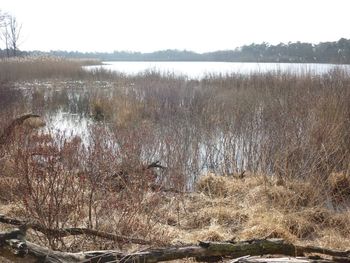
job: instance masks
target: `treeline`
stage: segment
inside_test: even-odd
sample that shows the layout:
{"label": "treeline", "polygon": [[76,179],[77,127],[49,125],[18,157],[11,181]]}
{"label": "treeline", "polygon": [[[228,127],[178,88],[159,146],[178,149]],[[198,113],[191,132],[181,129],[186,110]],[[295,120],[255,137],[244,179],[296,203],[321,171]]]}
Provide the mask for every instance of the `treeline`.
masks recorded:
{"label": "treeline", "polygon": [[[103,52],[89,52],[85,53],[81,52],[57,51],[43,52],[39,51],[21,52],[21,55],[49,55],[72,58],[80,58],[97,59],[107,61],[212,61],[235,62],[278,62],[301,63],[323,63],[350,64],[350,39],[341,38],[339,41],[329,42],[323,42],[316,44],[297,42],[294,43],[290,42],[286,44],[282,43],[275,45],[271,45],[267,43],[246,45],[232,50],[227,50],[203,53],[197,53],[190,51],[182,50],[167,50],[148,53],[135,52],[117,51],[111,53]],[[6,56],[5,50],[0,50],[0,56]]]}

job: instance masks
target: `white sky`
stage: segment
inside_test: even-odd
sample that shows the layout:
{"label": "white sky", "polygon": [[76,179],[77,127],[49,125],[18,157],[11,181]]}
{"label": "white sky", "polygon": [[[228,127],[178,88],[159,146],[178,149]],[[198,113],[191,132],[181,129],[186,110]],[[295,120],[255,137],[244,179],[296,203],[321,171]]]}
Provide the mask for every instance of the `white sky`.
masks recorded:
{"label": "white sky", "polygon": [[[230,49],[246,44],[268,42],[275,45],[280,42],[299,41],[317,43],[321,41],[335,41],[342,37],[350,39],[350,0],[98,0],[1,0],[0,9],[14,15],[23,25],[20,50],[34,50],[105,51],[110,52],[116,50],[137,51],[148,52],[158,50],[171,49],[190,50],[201,52]],[[4,48],[1,42],[0,48]]]}

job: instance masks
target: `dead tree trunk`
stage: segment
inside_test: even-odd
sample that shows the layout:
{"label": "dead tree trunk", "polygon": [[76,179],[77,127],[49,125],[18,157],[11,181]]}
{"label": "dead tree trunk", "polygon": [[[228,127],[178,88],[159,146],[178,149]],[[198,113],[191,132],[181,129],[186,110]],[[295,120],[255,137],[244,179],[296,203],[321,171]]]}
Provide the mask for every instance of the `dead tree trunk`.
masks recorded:
{"label": "dead tree trunk", "polygon": [[[274,239],[254,240],[236,243],[224,242],[201,242],[197,245],[156,249],[152,249],[136,253],[128,254],[113,250],[93,251],[73,253],[68,253],[51,250],[25,241],[25,233],[18,229],[8,232],[0,233],[0,256],[4,257],[18,263],[27,262],[58,263],[93,262],[91,263],[120,262],[124,263],[139,262],[150,263],[188,258],[195,258],[207,261],[220,260],[224,258],[238,258],[247,255],[253,256],[254,255],[279,254],[290,256],[301,256],[305,253],[320,253],[333,256],[333,260],[314,260],[309,262],[350,262],[350,251],[337,251],[315,247],[307,247],[295,246],[280,239]],[[238,263],[244,261],[234,261]]]}

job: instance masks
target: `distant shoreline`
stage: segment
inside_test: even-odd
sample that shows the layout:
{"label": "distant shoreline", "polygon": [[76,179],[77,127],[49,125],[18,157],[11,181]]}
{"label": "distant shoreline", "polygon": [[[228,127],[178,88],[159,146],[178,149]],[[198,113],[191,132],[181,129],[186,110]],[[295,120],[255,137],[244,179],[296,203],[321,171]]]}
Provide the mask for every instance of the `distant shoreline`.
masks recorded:
{"label": "distant shoreline", "polygon": [[[60,51],[60,50],[46,52],[40,51],[24,51],[20,52],[21,56],[31,55],[38,56],[42,55],[47,56],[55,56],[67,58],[88,59],[95,59],[103,61],[144,62],[170,62],[174,61],[185,62],[227,62],[250,63],[306,63],[329,64],[350,64],[350,39],[341,38],[340,40],[332,42],[322,42],[318,44],[296,42],[294,43],[290,42],[286,44],[281,43],[277,45],[271,45],[267,43],[245,45],[233,50],[224,50],[202,53],[197,53],[192,51],[171,49],[164,50],[146,53],[127,51],[99,52]],[[0,50],[0,57],[6,57],[6,50]]]}
{"label": "distant shoreline", "polygon": [[[322,64],[341,65],[350,65],[350,63],[344,63],[324,62],[306,62],[308,61],[302,62],[297,62],[279,61],[281,62],[275,61],[234,61],[204,60],[98,60],[103,63],[114,62],[161,62],[203,62],[224,63],[250,63],[255,64],[259,63],[264,64],[272,63],[285,64]],[[103,65],[105,65],[106,64],[101,64]],[[101,65],[100,64],[96,64],[99,65]]]}

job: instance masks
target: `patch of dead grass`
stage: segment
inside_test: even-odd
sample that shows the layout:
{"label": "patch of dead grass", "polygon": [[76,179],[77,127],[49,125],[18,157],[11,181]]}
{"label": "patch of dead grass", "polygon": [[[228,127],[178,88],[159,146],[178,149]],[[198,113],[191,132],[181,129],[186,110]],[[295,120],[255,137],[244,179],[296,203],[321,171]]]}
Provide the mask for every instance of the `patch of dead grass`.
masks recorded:
{"label": "patch of dead grass", "polygon": [[[200,179],[198,183],[197,192],[192,194],[185,200],[187,213],[181,213],[182,226],[173,228],[173,234],[177,233],[175,240],[186,240],[187,242],[199,240],[211,240],[220,241],[234,238],[240,240],[259,238],[282,238],[293,243],[312,244],[323,244],[333,248],[340,248],[344,247],[340,242],[349,235],[350,217],[349,210],[337,211],[328,206],[326,202],[327,196],[322,196],[320,191],[314,188],[312,181],[288,180],[282,185],[277,185],[272,178],[256,175],[252,175],[242,179],[230,177],[221,177],[210,174]],[[327,237],[325,233],[332,236]]]}
{"label": "patch of dead grass", "polygon": [[[128,235],[135,233],[140,237],[153,240],[157,245],[196,243],[200,240],[220,241],[231,240],[241,240],[261,238],[282,238],[292,243],[318,245],[338,249],[346,249],[349,244],[348,237],[350,233],[350,210],[336,210],[320,201],[319,197],[315,198],[312,192],[312,184],[307,182],[288,181],[283,185],[277,185],[270,182],[266,183],[266,179],[262,176],[251,176],[244,179],[209,175],[199,181],[198,191],[179,197],[175,195],[167,195],[161,200],[162,204],[154,213],[154,217],[146,211],[141,211],[133,216],[129,226],[125,223],[121,229],[116,222],[120,221],[120,215],[115,211],[111,211],[108,215],[109,220],[101,218],[99,229],[107,232]],[[12,214],[12,210],[5,209],[8,213]]]}

